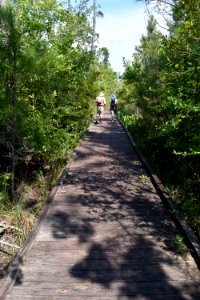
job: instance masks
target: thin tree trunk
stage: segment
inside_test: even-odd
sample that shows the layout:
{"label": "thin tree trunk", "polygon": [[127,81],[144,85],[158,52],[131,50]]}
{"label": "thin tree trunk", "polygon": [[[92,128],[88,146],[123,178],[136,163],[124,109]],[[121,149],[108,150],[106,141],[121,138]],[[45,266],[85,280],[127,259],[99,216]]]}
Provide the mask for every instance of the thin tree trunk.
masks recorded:
{"label": "thin tree trunk", "polygon": [[93,26],[92,41],[91,49],[93,52],[94,48],[95,41],[96,31],[96,0],[94,0],[93,3]]}
{"label": "thin tree trunk", "polygon": [[16,153],[15,149],[16,145],[16,138],[17,124],[16,111],[17,93],[17,87],[16,68],[16,54],[14,54],[13,69],[13,88],[12,86],[13,91],[12,95],[13,101],[13,123],[12,130],[11,149],[11,166],[12,164],[11,171],[11,191],[12,201],[14,201],[15,185],[15,178],[16,160]]}

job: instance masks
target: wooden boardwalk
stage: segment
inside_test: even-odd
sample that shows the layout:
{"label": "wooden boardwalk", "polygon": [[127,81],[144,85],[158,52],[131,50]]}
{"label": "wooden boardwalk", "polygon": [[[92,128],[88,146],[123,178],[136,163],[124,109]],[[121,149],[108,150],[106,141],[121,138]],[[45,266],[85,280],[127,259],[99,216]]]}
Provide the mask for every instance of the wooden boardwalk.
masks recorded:
{"label": "wooden boardwalk", "polygon": [[162,299],[200,299],[200,278],[198,268],[189,253],[186,260],[180,256],[174,239],[178,233],[167,211],[146,174],[124,131],[119,123],[111,123],[108,111],[106,112],[103,124],[97,126],[92,124],[87,135],[78,147],[62,182],[58,189],[51,206],[42,224],[30,249],[26,255],[18,273],[17,281],[5,299],[12,300],[41,299],[45,300],[80,299],[108,300],[117,299],[153,300]]}

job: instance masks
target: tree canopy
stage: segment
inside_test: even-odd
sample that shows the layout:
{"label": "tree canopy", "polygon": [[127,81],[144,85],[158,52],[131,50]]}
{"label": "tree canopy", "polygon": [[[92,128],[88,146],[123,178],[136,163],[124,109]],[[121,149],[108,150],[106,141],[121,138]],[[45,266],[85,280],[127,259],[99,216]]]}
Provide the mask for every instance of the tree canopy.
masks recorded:
{"label": "tree canopy", "polygon": [[[67,159],[71,150],[87,128],[92,116],[94,99],[102,87],[106,94],[107,88],[104,77],[111,77],[114,85],[116,81],[116,75],[111,69],[108,63],[109,54],[105,50],[104,63],[99,59],[95,49],[90,50],[93,42],[93,31],[88,17],[92,11],[87,1],[76,1],[76,6],[72,5],[69,0],[67,7],[63,1],[51,0],[44,1],[40,0],[12,0],[6,2],[0,8],[0,110],[0,149],[1,154],[0,169],[1,174],[6,174],[11,180],[12,199],[16,188],[17,180],[23,177],[26,170],[30,170],[33,166],[43,170],[48,166],[53,168],[58,161]],[[2,178],[1,185],[6,185]]]}

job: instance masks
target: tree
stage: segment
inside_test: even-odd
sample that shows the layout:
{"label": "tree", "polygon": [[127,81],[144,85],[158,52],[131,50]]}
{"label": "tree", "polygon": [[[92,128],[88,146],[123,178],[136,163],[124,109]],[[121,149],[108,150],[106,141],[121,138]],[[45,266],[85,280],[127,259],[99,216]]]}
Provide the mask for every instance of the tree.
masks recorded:
{"label": "tree", "polygon": [[109,52],[108,48],[104,47],[103,47],[99,49],[97,54],[100,59],[106,66],[109,66]]}
{"label": "tree", "polygon": [[[20,56],[20,50],[19,46],[20,42],[20,33],[17,28],[17,22],[14,9],[10,4],[0,7],[0,23],[1,27],[0,36],[0,48],[2,56],[1,59],[4,59],[4,63],[2,64],[4,75],[4,80],[6,80],[6,91],[7,99],[11,109],[10,112],[10,121],[9,119],[10,127],[9,133],[10,137],[10,140],[7,140],[7,144],[10,150],[11,164],[11,189],[12,199],[14,199],[15,179],[16,157],[17,119],[17,83],[18,79],[17,76],[18,68],[17,64]],[[5,141],[2,142],[5,143]]]}
{"label": "tree", "polygon": [[[127,65],[124,75],[124,89],[127,96],[127,88],[130,103],[136,104],[139,109],[140,114],[130,116],[126,119],[130,130],[134,134],[134,138],[151,162],[156,163],[156,167],[165,183],[175,186],[178,192],[178,203],[180,207],[187,216],[188,220],[196,231],[200,234],[200,221],[198,216],[193,216],[200,212],[198,188],[200,179],[199,168],[200,170],[200,162],[199,158],[200,152],[200,125],[199,121],[200,109],[199,105],[200,101],[199,66],[200,61],[199,48],[200,35],[198,29],[200,25],[199,15],[200,11],[200,2],[197,0],[192,1],[178,0],[174,0],[169,2],[171,9],[171,20],[169,23],[169,33],[166,37],[155,31],[155,24],[150,20],[147,30],[147,35],[142,37],[140,44],[133,55],[134,59],[132,63]],[[159,3],[167,1],[159,1]]]}
{"label": "tree", "polygon": [[[9,5],[0,9],[0,15],[1,28],[0,33],[0,101],[1,112],[0,117],[0,149],[2,157],[6,156],[6,162],[1,162],[1,173],[6,170],[12,174],[12,195],[18,182],[23,175],[24,170],[38,168],[43,169],[45,165],[54,165],[66,157],[88,125],[92,112],[92,105],[96,92],[96,81],[98,77],[93,76],[94,72],[95,57],[91,51],[91,27],[87,16],[88,8],[81,1],[79,6],[70,10],[63,7],[55,0],[41,1],[22,0],[13,2]],[[9,161],[12,156],[12,163]],[[94,87],[90,87],[92,82]]]}
{"label": "tree", "polygon": [[96,35],[96,17],[99,17],[97,16],[103,17],[103,13],[99,10],[97,13],[97,9],[96,0],[93,0],[93,26],[92,37],[91,50],[93,51],[95,47]]}
{"label": "tree", "polygon": [[128,64],[123,77],[127,83],[131,83],[135,85],[134,93],[135,99],[137,104],[140,108],[150,127],[153,126],[155,119],[155,108],[157,104],[159,92],[160,80],[160,71],[163,66],[160,48],[161,41],[162,35],[156,28],[156,22],[153,16],[148,21],[147,31],[147,35],[142,37],[140,46],[136,47],[136,51],[134,55],[134,60],[132,64]]}

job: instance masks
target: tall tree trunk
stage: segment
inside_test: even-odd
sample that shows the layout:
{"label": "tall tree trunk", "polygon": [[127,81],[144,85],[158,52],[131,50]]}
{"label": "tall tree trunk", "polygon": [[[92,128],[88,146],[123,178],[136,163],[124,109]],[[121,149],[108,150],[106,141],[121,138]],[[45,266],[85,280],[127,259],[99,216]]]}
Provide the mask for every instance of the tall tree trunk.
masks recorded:
{"label": "tall tree trunk", "polygon": [[92,38],[92,42],[91,49],[93,52],[94,48],[95,41],[96,31],[96,0],[94,0],[93,3],[93,27]]}
{"label": "tall tree trunk", "polygon": [[16,153],[15,149],[16,145],[16,141],[17,123],[16,111],[17,107],[17,87],[16,68],[16,53],[14,54],[13,65],[13,74],[12,93],[13,111],[12,133],[11,144],[11,186],[11,191],[12,201],[14,201],[15,187],[15,179],[16,161]]}

